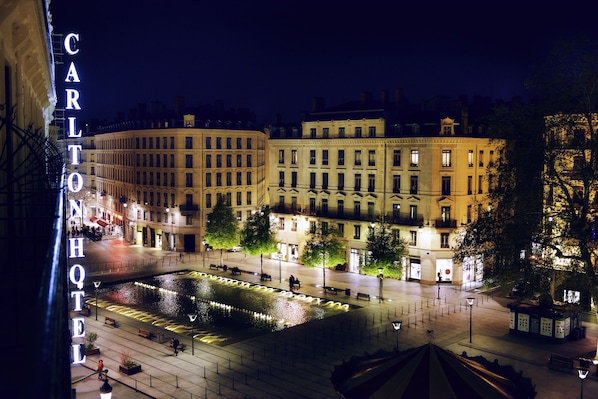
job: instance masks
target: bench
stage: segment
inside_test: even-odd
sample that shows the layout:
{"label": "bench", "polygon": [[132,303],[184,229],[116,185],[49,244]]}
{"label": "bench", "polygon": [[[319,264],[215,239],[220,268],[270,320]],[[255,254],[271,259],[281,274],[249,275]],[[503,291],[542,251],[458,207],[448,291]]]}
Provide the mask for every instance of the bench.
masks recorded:
{"label": "bench", "polygon": [[559,355],[551,354],[550,358],[549,367],[554,370],[565,372],[571,372],[574,368],[573,363],[574,363],[572,359]]}
{"label": "bench", "polygon": [[296,287],[294,286],[298,286],[298,288],[301,288],[301,284],[299,280],[297,279],[295,279],[292,285],[293,290]]}
{"label": "bench", "polygon": [[357,297],[358,301],[360,299],[362,299],[370,301],[370,295],[365,293],[357,293],[356,297]]}
{"label": "bench", "polygon": [[236,274],[240,275],[241,274],[241,270],[237,267],[232,267],[231,270],[232,275],[236,275]]}
{"label": "bench", "polygon": [[267,280],[272,281],[272,279],[271,275],[264,273],[262,273],[261,276],[260,280],[262,281],[266,281]]}
{"label": "bench", "polygon": [[326,286],[324,286],[324,288],[326,292],[330,292],[336,295],[338,295],[338,292],[341,291],[345,291],[334,287]]}
{"label": "bench", "polygon": [[148,339],[151,339],[153,335],[153,333],[148,330],[143,329],[139,329],[138,331],[138,335]]}
{"label": "bench", "polygon": [[114,327],[117,327],[117,323],[115,319],[109,317],[105,317],[105,320],[104,324],[107,325]]}
{"label": "bench", "polygon": [[218,270],[220,267],[220,266],[215,264],[211,264],[210,263],[209,268],[212,269]]}

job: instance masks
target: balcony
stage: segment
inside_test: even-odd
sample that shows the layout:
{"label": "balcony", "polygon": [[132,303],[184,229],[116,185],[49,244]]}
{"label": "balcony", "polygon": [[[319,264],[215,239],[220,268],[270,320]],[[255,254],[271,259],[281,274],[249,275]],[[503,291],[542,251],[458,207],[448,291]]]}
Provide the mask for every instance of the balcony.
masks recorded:
{"label": "balcony", "polygon": [[196,214],[199,209],[199,206],[195,204],[183,204],[185,205],[180,205],[180,212],[182,216],[192,215]]}
{"label": "balcony", "polygon": [[413,218],[407,215],[408,216],[402,215],[398,215],[394,214],[387,220],[389,220],[394,224],[410,226],[422,226],[424,220],[423,215],[417,215],[417,217]]}
{"label": "balcony", "polygon": [[442,220],[444,219],[438,219],[436,220],[435,221],[435,226],[438,228],[456,228],[456,224],[457,226],[456,220],[450,219]]}

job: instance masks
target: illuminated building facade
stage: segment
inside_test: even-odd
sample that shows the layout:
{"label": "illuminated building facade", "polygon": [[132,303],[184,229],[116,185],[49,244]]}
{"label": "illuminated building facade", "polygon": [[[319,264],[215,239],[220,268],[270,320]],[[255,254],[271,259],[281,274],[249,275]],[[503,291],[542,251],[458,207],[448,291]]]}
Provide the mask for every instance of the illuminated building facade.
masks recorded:
{"label": "illuminated building facade", "polygon": [[347,252],[345,270],[357,273],[364,258],[368,230],[372,223],[387,223],[409,244],[409,253],[402,260],[403,275],[408,279],[434,285],[439,271],[444,281],[459,284],[482,279],[481,265],[453,265],[452,239],[460,227],[469,223],[488,208],[488,191],[492,189],[493,171],[502,141],[476,135],[452,118],[445,117],[433,123],[402,123],[388,119],[386,110],[381,107],[364,107],[360,105],[344,110],[322,111],[309,113],[299,129],[291,129],[273,134],[269,144],[269,189],[271,205],[278,222],[283,257],[291,262],[297,260],[308,238],[306,234],[312,223],[324,223],[336,228],[342,233]]}
{"label": "illuminated building facade", "polygon": [[88,214],[122,230],[125,239],[133,243],[166,250],[193,252],[201,252],[207,217],[219,196],[225,196],[233,208],[240,223],[251,213],[266,203],[266,154],[267,136],[262,132],[253,130],[195,127],[194,115],[185,115],[184,127],[131,130],[94,135],[88,158],[94,161],[92,182],[96,185],[96,199],[87,204]]}

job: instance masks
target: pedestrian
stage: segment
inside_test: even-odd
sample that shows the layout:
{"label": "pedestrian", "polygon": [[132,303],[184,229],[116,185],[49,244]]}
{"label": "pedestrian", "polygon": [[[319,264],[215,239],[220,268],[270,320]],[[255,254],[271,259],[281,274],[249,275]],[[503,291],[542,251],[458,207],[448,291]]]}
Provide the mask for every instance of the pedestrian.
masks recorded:
{"label": "pedestrian", "polygon": [[102,374],[104,367],[103,361],[101,358],[98,362],[97,366],[98,380],[102,380]]}
{"label": "pedestrian", "polygon": [[293,275],[291,275],[289,279],[290,292],[291,291],[293,291],[295,282],[295,279]]}
{"label": "pedestrian", "polygon": [[176,338],[174,338],[172,342],[172,345],[174,349],[174,352],[175,356],[178,356],[178,352],[179,340]]}

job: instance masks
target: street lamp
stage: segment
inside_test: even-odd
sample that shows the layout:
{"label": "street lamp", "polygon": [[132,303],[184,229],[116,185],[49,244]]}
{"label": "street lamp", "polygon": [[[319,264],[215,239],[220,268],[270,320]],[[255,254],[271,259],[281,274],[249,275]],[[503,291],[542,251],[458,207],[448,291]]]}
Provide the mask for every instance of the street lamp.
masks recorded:
{"label": "street lamp", "polygon": [[474,302],[474,298],[470,297],[468,297],[467,300],[467,302],[470,307],[470,321],[469,338],[469,342],[472,343],[472,307]]}
{"label": "street lamp", "polygon": [[192,348],[192,355],[194,355],[194,324],[193,324],[197,317],[197,314],[193,313],[192,314],[188,314],[189,319],[190,319],[192,330],[191,338]]}
{"label": "street lamp", "polygon": [[282,252],[279,250],[278,254],[279,266],[279,283],[281,283],[282,282],[281,271]]}
{"label": "street lamp", "polygon": [[93,281],[93,282],[95,289],[95,319],[97,322],[98,318],[98,290],[101,284],[101,281]]}
{"label": "street lamp", "polygon": [[438,293],[437,295],[437,299],[440,300],[440,282],[442,277],[441,276],[441,272],[438,272],[437,277],[437,289]]}
{"label": "street lamp", "polygon": [[383,289],[383,268],[378,268],[379,286],[379,302],[382,302],[383,300],[383,293],[382,295]]}
{"label": "street lamp", "polygon": [[393,328],[396,332],[396,350],[398,353],[398,335],[400,328],[401,330],[402,321],[393,321],[392,324]]}
{"label": "street lamp", "polygon": [[578,377],[580,378],[581,385],[580,392],[580,399],[583,399],[583,383],[589,373],[589,369],[583,368],[579,368],[577,369],[578,373]]}
{"label": "street lamp", "polygon": [[100,398],[103,399],[111,399],[112,395],[112,388],[108,382],[108,378],[107,376],[108,372],[107,368],[102,371],[103,375],[103,381],[104,381],[101,387],[100,388]]}

